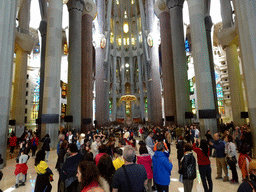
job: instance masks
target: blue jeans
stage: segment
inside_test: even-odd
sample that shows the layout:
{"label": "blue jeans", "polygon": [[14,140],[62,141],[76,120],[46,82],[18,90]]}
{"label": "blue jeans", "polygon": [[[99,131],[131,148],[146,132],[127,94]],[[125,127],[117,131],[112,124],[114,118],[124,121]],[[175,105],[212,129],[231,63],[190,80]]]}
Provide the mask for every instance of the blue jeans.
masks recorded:
{"label": "blue jeans", "polygon": [[[199,165],[199,171],[201,178],[204,189],[205,192],[212,192],[213,190],[213,185],[211,175],[211,169],[210,164],[208,165]],[[208,184],[207,186],[207,182],[208,180]]]}
{"label": "blue jeans", "polygon": [[50,151],[46,151],[46,156],[45,160],[48,160],[49,154]]}

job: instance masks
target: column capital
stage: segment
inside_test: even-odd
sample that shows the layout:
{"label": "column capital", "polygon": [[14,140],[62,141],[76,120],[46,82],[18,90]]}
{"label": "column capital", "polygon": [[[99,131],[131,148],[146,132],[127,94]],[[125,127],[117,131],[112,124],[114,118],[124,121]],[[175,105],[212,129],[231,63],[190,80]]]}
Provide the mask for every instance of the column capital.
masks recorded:
{"label": "column capital", "polygon": [[164,12],[165,12],[169,13],[165,0],[157,0],[154,6],[154,11],[157,17],[159,18],[160,14]]}
{"label": "column capital", "polygon": [[92,16],[93,20],[96,18],[97,12],[97,7],[95,3],[94,4],[93,0],[85,0],[84,11],[83,10],[83,15],[87,14]]}
{"label": "column capital", "polygon": [[217,34],[218,39],[223,48],[224,49],[230,45],[232,44],[236,44],[238,46],[239,42],[238,44],[238,38],[237,25],[236,22],[234,26],[233,24],[233,26],[228,28],[224,28],[218,33]]}
{"label": "column capital", "polygon": [[39,30],[41,34],[42,38],[44,36],[46,36],[47,32],[47,22],[43,20],[40,22]]}
{"label": "column capital", "polygon": [[175,8],[173,7],[178,7],[183,8],[184,0],[166,0],[166,2],[168,9]]}
{"label": "column capital", "polygon": [[69,11],[75,9],[79,11],[83,12],[85,4],[85,0],[69,0],[67,4],[68,10]]}

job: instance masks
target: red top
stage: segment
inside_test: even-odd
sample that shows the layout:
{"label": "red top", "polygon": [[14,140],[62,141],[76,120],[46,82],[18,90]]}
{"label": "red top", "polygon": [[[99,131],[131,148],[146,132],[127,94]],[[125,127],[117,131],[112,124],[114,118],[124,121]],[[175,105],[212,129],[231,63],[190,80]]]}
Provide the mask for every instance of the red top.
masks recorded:
{"label": "red top", "polygon": [[9,140],[9,146],[16,146],[17,138],[16,136],[12,136],[14,137],[10,137]]}
{"label": "red top", "polygon": [[95,164],[98,165],[99,161],[102,156],[106,154],[107,153],[100,153],[96,155],[95,158]]}
{"label": "red top", "polygon": [[137,164],[141,164],[144,165],[145,168],[147,173],[147,177],[148,179],[152,179],[153,177],[152,162],[151,156],[147,154],[143,154],[145,155],[137,156]]}
{"label": "red top", "polygon": [[95,181],[94,181],[87,186],[85,186],[81,192],[86,192],[95,187],[98,187],[100,185]]}
{"label": "red top", "polygon": [[209,157],[210,153],[210,149],[208,147],[208,157],[206,156],[205,155],[202,150],[201,148],[196,147],[196,145],[194,142],[193,146],[193,150],[196,154],[197,153],[198,166],[199,165],[209,165],[210,163]]}
{"label": "red top", "polygon": [[37,147],[38,145],[38,141],[39,141],[38,137],[34,138],[34,136],[31,141],[32,146],[35,139],[35,143]]}

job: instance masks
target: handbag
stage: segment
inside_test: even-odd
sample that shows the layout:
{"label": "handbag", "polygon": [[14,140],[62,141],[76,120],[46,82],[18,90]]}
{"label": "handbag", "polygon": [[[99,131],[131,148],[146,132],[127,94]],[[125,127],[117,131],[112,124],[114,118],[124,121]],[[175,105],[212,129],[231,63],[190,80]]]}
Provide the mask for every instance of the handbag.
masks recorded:
{"label": "handbag", "polygon": [[192,155],[191,163],[188,165],[187,170],[187,176],[189,180],[192,180],[196,178],[196,171],[194,167],[192,166],[195,164],[195,160],[193,156]]}
{"label": "handbag", "polygon": [[232,157],[226,157],[227,164],[230,165],[236,165],[237,161],[236,157],[234,156]]}

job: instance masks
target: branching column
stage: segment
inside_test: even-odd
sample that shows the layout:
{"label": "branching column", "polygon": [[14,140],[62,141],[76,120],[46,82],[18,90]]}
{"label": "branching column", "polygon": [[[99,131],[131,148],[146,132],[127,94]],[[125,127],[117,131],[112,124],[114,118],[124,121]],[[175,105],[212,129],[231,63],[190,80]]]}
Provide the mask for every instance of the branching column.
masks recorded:
{"label": "branching column", "polygon": [[[22,46],[25,44],[16,44],[16,51],[15,72],[15,76],[13,94],[12,115],[12,119],[16,119],[16,125],[19,125],[24,126],[25,124],[25,110],[26,92],[26,88],[27,66],[27,56],[30,51],[26,46]],[[30,12],[30,8],[31,0],[24,0],[21,5],[18,17],[19,19],[19,34],[21,34],[21,39],[25,42],[26,38],[30,38],[29,35],[29,30]],[[23,37],[23,34],[27,34],[25,35]]]}
{"label": "branching column", "polygon": [[[197,96],[198,110],[202,113],[208,113],[208,110],[212,110],[213,115],[215,110],[214,95],[212,84],[210,65],[208,50],[206,33],[204,19],[204,0],[188,0],[189,11],[191,27],[191,34],[193,46],[193,50],[192,54],[194,59],[195,77],[197,90]],[[210,130],[214,133],[217,132],[217,123],[216,118],[212,118],[208,119],[200,119],[201,135],[205,135],[205,130]]]}
{"label": "branching column", "polygon": [[230,2],[230,0],[222,0],[221,3],[221,12],[223,23],[223,28],[221,32],[220,32],[218,36],[221,43],[224,49],[226,49],[227,64],[228,70],[231,97],[231,105],[232,109],[233,121],[235,126],[240,126],[244,124],[245,123],[244,119],[241,118],[241,112],[245,110],[245,106],[243,94],[242,84],[242,80],[240,72],[239,63],[238,57],[237,46],[238,39],[236,26],[233,24],[232,19],[232,10]]}

